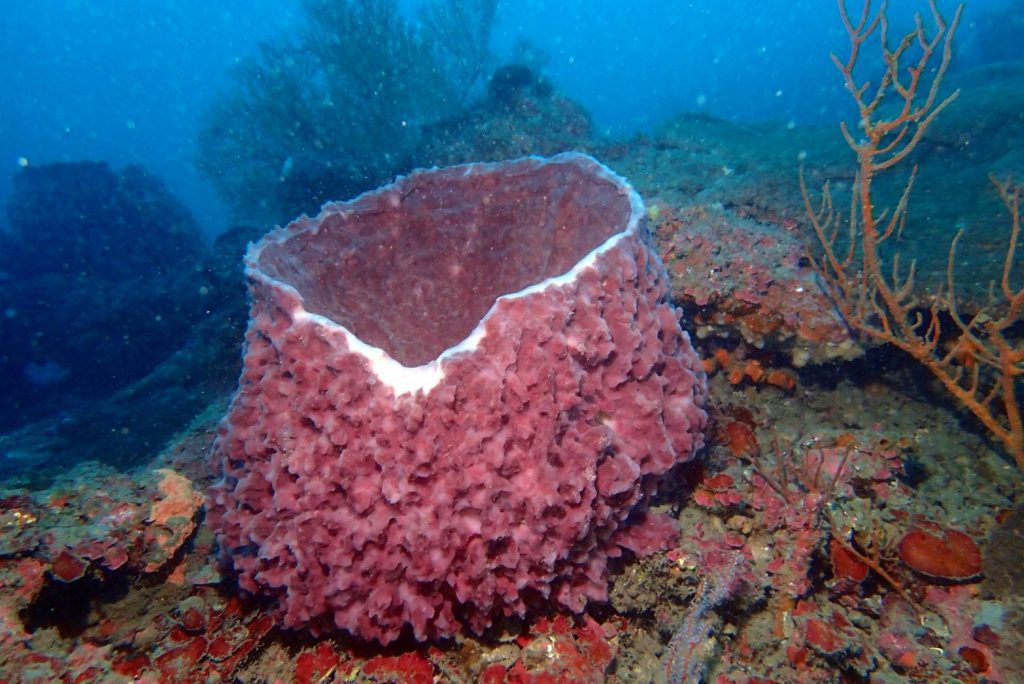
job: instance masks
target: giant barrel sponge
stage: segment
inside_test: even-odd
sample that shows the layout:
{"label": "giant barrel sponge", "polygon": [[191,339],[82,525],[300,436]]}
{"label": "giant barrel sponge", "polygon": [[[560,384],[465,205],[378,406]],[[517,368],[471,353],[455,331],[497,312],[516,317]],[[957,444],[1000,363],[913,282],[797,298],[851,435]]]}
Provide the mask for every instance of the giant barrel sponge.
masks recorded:
{"label": "giant barrel sponge", "polygon": [[352,201],[325,205],[317,218],[302,218],[251,245],[245,260],[252,302],[240,387],[215,441],[214,458],[223,475],[210,493],[209,521],[244,590],[274,597],[283,626],[322,630],[332,623],[360,637],[389,643],[407,628],[419,641],[451,635],[466,626],[479,633],[500,615],[521,615],[541,601],[580,612],[587,601],[607,598],[607,561],[628,549],[640,555],[660,549],[674,537],[673,521],[645,510],[662,474],[692,457],[704,440],[706,379],[676,310],[666,300],[666,272],[646,241],[643,202],[625,181],[586,155],[565,155],[420,171]]}

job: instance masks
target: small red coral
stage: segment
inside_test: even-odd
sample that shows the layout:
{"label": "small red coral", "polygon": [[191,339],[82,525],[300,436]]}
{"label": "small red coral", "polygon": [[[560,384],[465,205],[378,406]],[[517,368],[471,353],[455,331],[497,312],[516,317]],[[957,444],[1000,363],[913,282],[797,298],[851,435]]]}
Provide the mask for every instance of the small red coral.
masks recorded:
{"label": "small red coral", "polygon": [[900,559],[918,573],[933,578],[954,581],[963,581],[978,577],[982,571],[981,553],[976,543],[964,532],[950,529],[942,532],[941,536],[927,532],[919,528],[909,531],[900,541],[897,548]]}
{"label": "small red coral", "polygon": [[756,436],[752,428],[745,424],[740,422],[733,421],[727,424],[723,430],[723,437],[726,445],[733,455],[738,456],[755,454],[759,452],[759,448]]}
{"label": "small red coral", "polygon": [[329,678],[330,674],[337,668],[340,658],[329,642],[320,642],[315,648],[300,654],[296,661],[294,680],[297,684],[301,684],[324,681]]}
{"label": "small red coral", "polygon": [[57,579],[63,582],[69,583],[82,578],[88,568],[88,564],[66,551],[62,551],[51,563],[51,574]]}
{"label": "small red coral", "polygon": [[847,642],[840,636],[841,632],[819,618],[812,618],[807,621],[804,636],[808,645],[824,655],[835,655],[847,649]]}
{"label": "small red coral", "polygon": [[180,626],[186,631],[192,633],[204,632],[206,628],[206,616],[200,611],[195,608],[190,608],[182,613],[179,620]]}
{"label": "small red coral", "polygon": [[958,652],[974,673],[981,673],[985,672],[990,668],[988,659],[984,652],[979,649],[966,646],[960,648]]}
{"label": "small red coral", "polygon": [[377,677],[381,681],[400,681],[412,684],[431,684],[434,680],[434,668],[430,661],[416,653],[410,652],[395,656],[377,656],[369,660],[363,667],[363,673],[371,677]]}
{"label": "small red coral", "polygon": [[732,477],[724,473],[720,473],[713,476],[705,477],[700,486],[713,492],[722,492],[727,491],[733,487],[734,481]]}
{"label": "small red coral", "polygon": [[830,545],[830,554],[834,577],[841,580],[851,580],[859,584],[866,578],[870,568],[858,558],[846,547],[835,539],[832,539]]}

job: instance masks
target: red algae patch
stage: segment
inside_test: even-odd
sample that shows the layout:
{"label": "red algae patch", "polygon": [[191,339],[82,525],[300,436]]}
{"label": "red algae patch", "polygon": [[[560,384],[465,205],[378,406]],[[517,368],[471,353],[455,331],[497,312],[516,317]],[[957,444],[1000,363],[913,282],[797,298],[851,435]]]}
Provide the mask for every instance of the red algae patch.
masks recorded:
{"label": "red algae patch", "polygon": [[898,555],[903,562],[917,572],[931,578],[952,581],[966,581],[979,577],[982,571],[981,553],[979,547],[966,533],[952,529],[943,531],[939,536],[918,528],[904,535],[897,547]]}

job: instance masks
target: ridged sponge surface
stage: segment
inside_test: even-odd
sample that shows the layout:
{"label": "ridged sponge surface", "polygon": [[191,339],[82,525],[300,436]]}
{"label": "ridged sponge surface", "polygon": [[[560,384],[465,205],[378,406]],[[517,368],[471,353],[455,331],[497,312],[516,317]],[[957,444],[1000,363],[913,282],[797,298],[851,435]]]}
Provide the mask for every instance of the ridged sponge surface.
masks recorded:
{"label": "ridged sponge surface", "polygon": [[703,441],[705,377],[676,311],[666,300],[666,275],[644,232],[642,202],[626,182],[589,157],[572,154],[418,172],[350,202],[326,205],[320,214],[274,231],[250,248],[246,260],[252,304],[240,387],[215,441],[214,458],[223,475],[208,497],[209,520],[244,589],[276,598],[282,625],[323,630],[333,624],[363,638],[389,643],[406,631],[421,641],[451,635],[465,627],[482,632],[500,615],[521,615],[542,601],[580,612],[587,601],[607,598],[607,562],[625,548],[642,555],[666,545],[675,532],[671,520],[644,512],[661,474],[692,457]]}

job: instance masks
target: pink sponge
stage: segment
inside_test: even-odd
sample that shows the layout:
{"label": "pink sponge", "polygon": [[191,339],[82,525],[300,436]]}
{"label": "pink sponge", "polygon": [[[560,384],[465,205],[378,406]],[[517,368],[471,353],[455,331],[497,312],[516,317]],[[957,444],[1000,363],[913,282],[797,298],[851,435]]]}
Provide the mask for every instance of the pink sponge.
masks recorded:
{"label": "pink sponge", "polygon": [[570,154],[419,172],[350,202],[326,205],[317,219],[303,218],[252,245],[246,258],[252,305],[241,385],[216,441],[215,454],[224,475],[210,495],[209,519],[245,590],[276,596],[284,626],[321,628],[326,619],[360,637],[390,643],[407,627],[420,640],[453,634],[465,625],[480,632],[498,615],[521,615],[540,600],[580,612],[587,599],[607,599],[607,560],[626,548],[640,554],[656,551],[675,534],[671,520],[643,512],[661,474],[691,457],[703,443],[705,380],[697,357],[666,298],[666,273],[645,240],[642,201],[625,181],[587,156]]}

